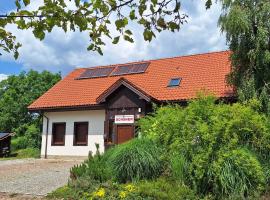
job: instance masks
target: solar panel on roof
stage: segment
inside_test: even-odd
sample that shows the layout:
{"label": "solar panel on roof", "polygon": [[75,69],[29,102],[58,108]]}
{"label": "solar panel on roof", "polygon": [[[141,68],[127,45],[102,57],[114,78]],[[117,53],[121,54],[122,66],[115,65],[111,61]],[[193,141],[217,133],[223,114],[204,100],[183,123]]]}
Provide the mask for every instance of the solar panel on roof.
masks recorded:
{"label": "solar panel on roof", "polygon": [[100,68],[88,69],[80,75],[78,79],[94,78],[100,77],[104,77],[109,76],[112,71],[113,71],[115,67],[108,67],[104,68]]}
{"label": "solar panel on roof", "polygon": [[147,63],[143,63],[133,64],[128,65],[118,66],[114,72],[113,71],[112,75],[117,75],[132,74],[141,73],[145,72],[150,63],[148,61]]}

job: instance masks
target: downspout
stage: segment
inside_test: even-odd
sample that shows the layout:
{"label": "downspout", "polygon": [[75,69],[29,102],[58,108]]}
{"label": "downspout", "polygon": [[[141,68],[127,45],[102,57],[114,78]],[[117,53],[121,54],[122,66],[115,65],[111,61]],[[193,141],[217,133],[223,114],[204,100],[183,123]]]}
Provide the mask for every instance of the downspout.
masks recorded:
{"label": "downspout", "polygon": [[45,117],[47,122],[46,127],[46,133],[45,148],[45,159],[47,159],[47,151],[48,139],[48,135],[49,123],[49,119],[43,112],[43,117]]}

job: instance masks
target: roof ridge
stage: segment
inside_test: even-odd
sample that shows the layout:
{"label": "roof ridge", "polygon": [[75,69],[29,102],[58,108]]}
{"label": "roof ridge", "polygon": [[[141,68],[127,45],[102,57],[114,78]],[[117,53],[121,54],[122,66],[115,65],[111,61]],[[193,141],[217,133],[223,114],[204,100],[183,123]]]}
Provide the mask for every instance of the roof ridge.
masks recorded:
{"label": "roof ridge", "polygon": [[128,64],[142,63],[147,62],[162,60],[177,58],[188,57],[198,56],[203,55],[212,54],[228,52],[231,50],[222,50],[220,51],[212,51],[201,53],[197,53],[185,55],[174,56],[170,57],[160,58],[147,60],[137,61],[132,61],[123,63],[119,63],[106,65],[100,65],[88,67],[80,67],[76,68],[77,70],[80,69],[93,69],[102,68],[115,67],[120,65],[121,66]]}

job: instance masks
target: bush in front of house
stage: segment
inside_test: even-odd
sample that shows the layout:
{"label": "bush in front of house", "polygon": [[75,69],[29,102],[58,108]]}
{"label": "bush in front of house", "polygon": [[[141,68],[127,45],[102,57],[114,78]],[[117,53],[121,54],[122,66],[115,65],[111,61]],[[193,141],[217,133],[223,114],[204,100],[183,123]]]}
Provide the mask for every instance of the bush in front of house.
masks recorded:
{"label": "bush in front of house", "polygon": [[265,190],[266,183],[269,182],[269,173],[270,137],[269,118],[263,114],[258,112],[258,103],[254,100],[245,105],[238,103],[232,105],[219,103],[218,105],[213,97],[201,97],[200,99],[192,101],[185,109],[179,106],[171,105],[158,108],[154,114],[141,119],[139,123],[143,137],[152,139],[159,145],[166,149],[164,157],[169,157],[166,155],[177,155],[179,156],[168,160],[170,172],[173,179],[178,179],[195,190],[200,196],[212,195],[216,198],[227,198],[231,196],[244,198],[255,196]]}
{"label": "bush in front of house", "polygon": [[36,148],[28,148],[24,149],[21,149],[17,151],[16,152],[16,158],[40,158],[40,150]]}
{"label": "bush in front of house", "polygon": [[158,178],[158,179],[150,181],[141,181],[135,184],[136,188],[136,195],[142,199],[165,200],[183,199],[184,200],[194,200],[199,199],[198,195],[197,197],[194,191],[187,186],[179,182],[166,179],[167,178]]}
{"label": "bush in front of house", "polygon": [[155,180],[145,180],[132,183],[120,184],[109,181],[102,183],[94,183],[87,179],[82,180],[78,181],[79,179],[75,181],[75,185],[62,187],[47,195],[47,198],[52,199],[60,199],[77,200],[77,199],[110,200],[172,200],[178,199],[185,200],[195,200],[199,199],[194,192],[188,187],[177,182],[171,181],[164,178],[160,178]]}
{"label": "bush in front of house", "polygon": [[172,179],[184,184],[185,183],[186,183],[188,179],[187,175],[188,175],[189,164],[190,164],[187,160],[182,154],[178,153],[173,153],[169,156],[168,161],[168,166]]}
{"label": "bush in front of house", "polygon": [[173,105],[157,108],[151,116],[140,119],[139,124],[141,129],[142,137],[114,147],[102,154],[92,156],[82,165],[72,168],[73,177],[68,186],[74,192],[66,199],[147,199],[151,200],[158,199],[255,199],[265,191],[270,179],[270,164],[268,160],[270,152],[270,125],[269,117],[259,112],[259,104],[255,99],[246,104],[216,104],[214,97],[203,97],[193,101],[185,108]]}
{"label": "bush in front of house", "polygon": [[233,196],[231,197],[238,196],[242,198],[242,200],[246,196],[251,196],[262,191],[266,185],[264,172],[260,163],[254,154],[252,154],[249,150],[244,148],[242,148],[229,151],[223,152],[213,164],[212,167],[213,167],[211,171],[215,174],[212,176],[216,179],[213,180],[214,184],[213,190],[216,191],[215,193],[221,192],[220,196]]}
{"label": "bush in front of house", "polygon": [[126,143],[121,145],[114,149],[110,156],[109,161],[112,167],[113,173],[117,181],[124,183],[131,181],[136,181],[144,179],[152,179],[157,177],[161,174],[163,167],[163,162],[161,158],[162,151],[154,142],[149,139],[143,139],[137,138],[139,139],[134,139]]}
{"label": "bush in front of house", "polygon": [[70,169],[70,177],[72,180],[76,180],[80,178],[81,177],[86,177],[95,181],[97,181],[101,183],[106,181],[112,177],[112,174],[111,167],[108,163],[108,160],[104,158],[106,154],[101,155],[99,151],[99,146],[97,143],[96,146],[97,150],[95,155],[93,156],[91,152],[90,152],[87,160],[86,160],[81,164],[75,166]]}
{"label": "bush in front of house", "polygon": [[97,148],[97,153],[93,156],[90,154],[88,159],[81,164],[73,167],[70,171],[71,173],[71,179],[76,179],[85,176],[90,177],[94,180],[98,180],[102,183],[110,179],[113,179],[119,182],[123,183],[131,181],[146,179],[152,179],[157,177],[161,174],[163,167],[163,162],[161,158],[162,150],[152,141],[148,139],[134,139],[126,143],[113,148],[107,151],[101,155]]}

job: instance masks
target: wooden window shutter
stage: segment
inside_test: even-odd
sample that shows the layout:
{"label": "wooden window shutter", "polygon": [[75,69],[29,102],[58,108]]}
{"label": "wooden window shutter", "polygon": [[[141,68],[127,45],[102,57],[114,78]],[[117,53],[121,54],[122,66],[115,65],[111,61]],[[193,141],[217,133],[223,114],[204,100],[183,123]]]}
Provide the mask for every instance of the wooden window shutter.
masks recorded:
{"label": "wooden window shutter", "polygon": [[79,146],[87,146],[88,142],[88,122],[75,122],[74,125],[74,145]]}
{"label": "wooden window shutter", "polygon": [[65,139],[66,127],[66,123],[53,123],[52,138],[52,145],[56,145],[57,147],[57,145],[61,146],[65,145]]}

